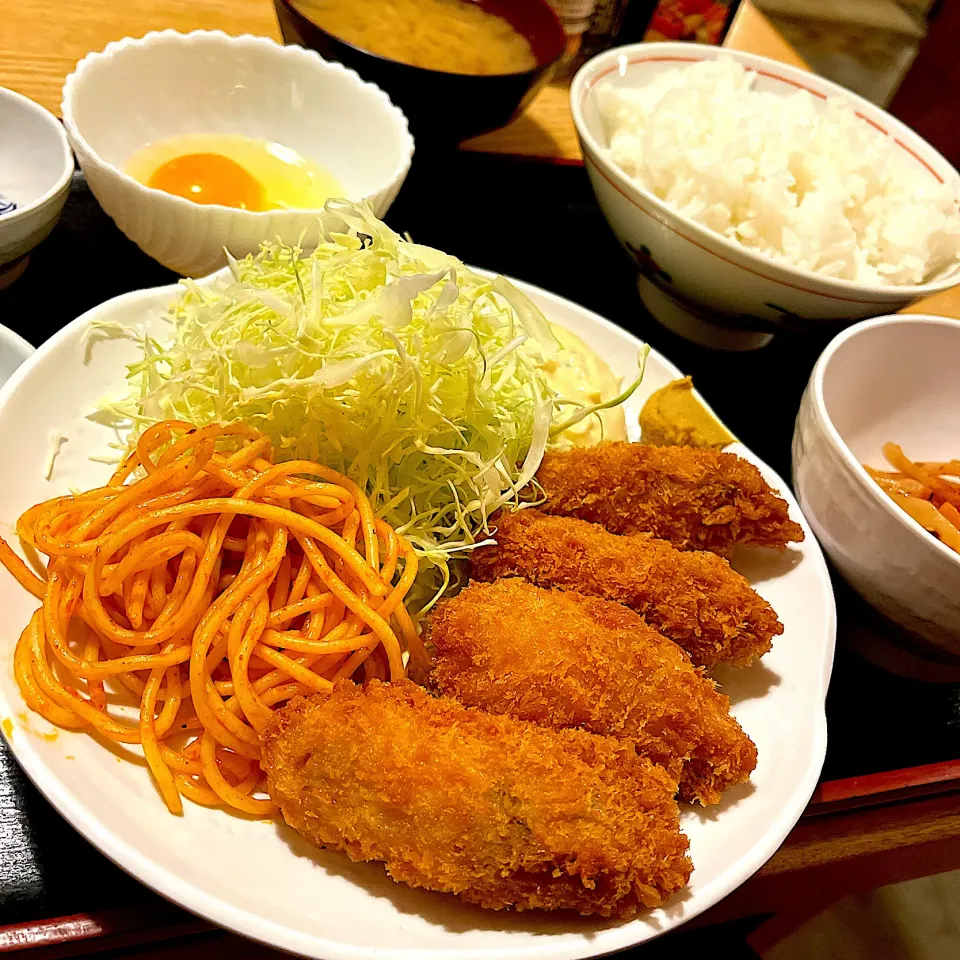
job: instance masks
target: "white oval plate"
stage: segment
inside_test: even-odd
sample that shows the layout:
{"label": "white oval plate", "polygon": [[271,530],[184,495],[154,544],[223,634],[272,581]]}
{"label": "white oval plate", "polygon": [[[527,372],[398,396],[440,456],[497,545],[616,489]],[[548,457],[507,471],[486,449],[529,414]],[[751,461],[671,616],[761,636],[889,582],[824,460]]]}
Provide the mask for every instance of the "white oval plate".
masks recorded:
{"label": "white oval plate", "polygon": [[[835,605],[823,556],[785,483],[744,448],[736,446],[785,497],[808,539],[782,556],[757,550],[738,565],[781,616],[786,630],[761,664],[722,676],[734,712],[759,748],[759,764],[750,784],[730,791],[721,806],[682,814],[696,871],[688,888],[665,907],[628,922],[605,922],[566,915],[490,912],[464,904],[452,896],[414,890],[391,881],[378,864],[356,864],[338,853],[313,849],[279,822],[250,820],[187,803],[182,819],[168,814],[141,762],[121,760],[124,748],[108,749],[88,735],[62,732],[50,740],[52,728],[26,711],[12,675],[13,648],[36,603],[10,577],[0,573],[0,718],[12,720],[11,748],[28,775],[65,818],[108,857],[159,893],[218,924],[282,949],[326,960],[514,960],[563,960],[603,955],[650,939],[697,915],[736,888],[772,855],[800,816],[816,784],[826,748],[825,699],[834,651]],[[128,325],[147,323],[162,338],[167,327],[162,314],[179,289],[171,286],[124,294],[84,314],[43,345],[0,392],[0,448],[17,453],[17,469],[0,471],[0,519],[7,530],[25,508],[43,499],[103,483],[111,469],[88,458],[104,451],[113,433],[85,418],[97,399],[122,388],[126,363],[136,358],[137,347],[125,339],[94,343],[86,360],[86,333],[93,318]],[[590,343],[618,375],[631,376],[640,342],[602,317],[535,287],[518,283],[546,314]],[[642,389],[629,403],[626,417],[635,441],[638,410],[648,393],[681,375],[664,357],[651,352]],[[44,476],[52,438],[67,436],[48,482]]]}

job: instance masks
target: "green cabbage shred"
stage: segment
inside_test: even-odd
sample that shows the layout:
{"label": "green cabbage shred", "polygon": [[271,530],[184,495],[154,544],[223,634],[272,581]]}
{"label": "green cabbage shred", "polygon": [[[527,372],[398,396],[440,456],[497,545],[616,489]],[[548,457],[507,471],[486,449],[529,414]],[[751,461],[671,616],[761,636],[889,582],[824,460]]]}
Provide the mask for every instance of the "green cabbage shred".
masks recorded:
{"label": "green cabbage shred", "polygon": [[[407,241],[376,219],[367,207],[334,200],[321,217],[322,241],[312,253],[274,241],[241,261],[229,257],[230,273],[207,286],[184,280],[184,292],[171,308],[172,338],[167,344],[110,324],[92,325],[92,337],[137,336],[144,355],[128,367],[128,394],[101,402],[98,416],[132,438],[159,419],[176,418],[200,425],[241,419],[271,436],[277,460],[311,459],[345,473],[366,489],[376,513],[406,536],[419,553],[421,570],[412,604],[424,612],[457,576],[452,561],[491,538],[490,516],[499,506],[536,501],[535,474],[552,434],[593,411],[555,394],[539,365],[560,348],[543,313],[505,277],[490,281],[440,251]],[[617,400],[630,396],[642,377],[642,359],[638,377]]]}

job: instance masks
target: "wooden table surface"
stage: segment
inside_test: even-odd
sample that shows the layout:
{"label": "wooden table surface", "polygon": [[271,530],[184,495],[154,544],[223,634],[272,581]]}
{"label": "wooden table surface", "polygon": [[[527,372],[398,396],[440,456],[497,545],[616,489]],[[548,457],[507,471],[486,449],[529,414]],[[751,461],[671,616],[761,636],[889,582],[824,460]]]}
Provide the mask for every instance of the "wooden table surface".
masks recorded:
{"label": "wooden table surface", "polygon": [[[139,37],[150,31],[171,28],[179,30],[220,29],[230,34],[250,33],[280,39],[279,28],[271,0],[69,0],[0,0],[4,8],[0,28],[0,85],[22,93],[58,114],[63,80],[86,53],[102,49],[108,42],[127,36]],[[568,83],[549,84],[522,116],[505,128],[467,142],[464,149],[575,162],[581,159],[568,105]],[[747,0],[742,6],[726,40],[730,47],[757,53],[800,66],[805,63],[761,13]],[[911,312],[927,312],[960,318],[960,287],[907,309]]]}
{"label": "wooden table surface", "polygon": [[[101,50],[108,42],[128,36],[139,37],[152,30],[173,28],[184,32],[197,29],[220,29],[231,35],[247,33],[281,39],[272,0],[70,0],[5,0],[0,35],[0,84],[24,94],[59,115],[60,93],[63,81],[86,52]],[[478,138],[467,145],[470,150],[575,160],[581,159],[568,105],[568,82],[548,86],[520,119],[502,130]],[[748,2],[744,4],[727,40],[731,46],[803,66],[799,57],[762,15]]]}

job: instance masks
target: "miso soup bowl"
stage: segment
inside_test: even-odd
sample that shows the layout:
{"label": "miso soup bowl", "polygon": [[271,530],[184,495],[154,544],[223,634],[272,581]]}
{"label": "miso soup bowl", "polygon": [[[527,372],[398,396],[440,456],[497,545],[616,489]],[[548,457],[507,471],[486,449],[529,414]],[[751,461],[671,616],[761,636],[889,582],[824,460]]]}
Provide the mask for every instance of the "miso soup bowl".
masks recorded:
{"label": "miso soup bowl", "polygon": [[273,0],[284,40],[315,50],[326,59],[338,61],[355,70],[363,78],[380,86],[408,117],[411,129],[418,141],[453,144],[503,126],[519,115],[551,77],[565,47],[565,35],[558,17],[546,0],[473,0],[481,9],[505,19],[530,42],[536,62],[534,69],[510,74],[480,76],[437,71],[395,61],[341,40],[300,12],[296,0]]}

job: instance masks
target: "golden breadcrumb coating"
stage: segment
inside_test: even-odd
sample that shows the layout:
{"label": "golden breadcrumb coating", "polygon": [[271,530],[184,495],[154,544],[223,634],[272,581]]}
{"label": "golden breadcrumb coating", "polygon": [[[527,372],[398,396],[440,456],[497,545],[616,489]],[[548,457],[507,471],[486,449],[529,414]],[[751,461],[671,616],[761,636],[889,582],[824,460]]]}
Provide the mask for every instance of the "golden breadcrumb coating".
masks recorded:
{"label": "golden breadcrumb coating", "polygon": [[691,871],[686,838],[679,829],[674,780],[618,740],[571,730],[557,732],[507,717],[489,715],[445,698],[435,698],[408,680],[386,684],[374,679],[363,688],[342,680],[330,695],[295,699],[273,716],[262,736],[263,762],[270,792],[288,824],[313,843],[343,851],[356,861],[382,861],[393,879],[417,887],[453,893],[489,909],[572,909],[584,914],[631,917],[644,907],[654,907],[686,884]]}
{"label": "golden breadcrumb coating", "polygon": [[747,666],[772,648],[772,638],[784,631],[772,607],[752,589],[747,580],[731,568],[727,561],[707,551],[679,551],[667,542],[645,534],[614,535],[602,527],[573,518],[548,516],[533,508],[513,512],[501,511],[494,519],[496,545],[479,548],[471,554],[473,577],[487,581],[518,576],[539,586],[573,590],[623,603],[644,617],[645,621],[685,650],[695,664],[710,667],[722,662],[737,666]]}
{"label": "golden breadcrumb coating", "polygon": [[474,582],[452,599],[441,601],[431,615],[426,638],[435,660],[431,680],[439,692],[493,713],[510,715],[558,729],[575,727],[632,741],[637,750],[679,778],[681,798],[706,804],[718,802],[725,787],[746,780],[756,765],[756,747],[729,712],[729,701],[679,647],[646,624],[638,614],[613,601],[539,588],[517,578],[488,583]]}
{"label": "golden breadcrumb coating", "polygon": [[577,517],[603,526],[617,534],[647,532],[684,550],[707,550],[729,558],[735,544],[783,549],[788,542],[804,540],[802,528],[788,517],[788,504],[767,485],[754,465],[730,453],[684,447],[657,447],[625,442],[616,442],[546,454],[536,476],[548,499],[541,509],[550,514]]}

